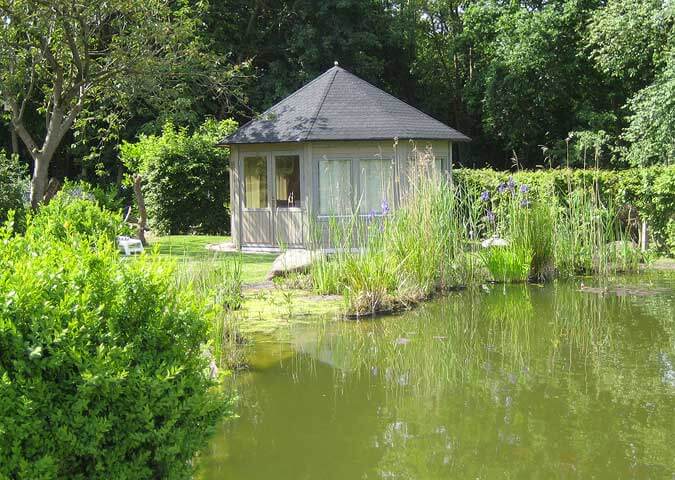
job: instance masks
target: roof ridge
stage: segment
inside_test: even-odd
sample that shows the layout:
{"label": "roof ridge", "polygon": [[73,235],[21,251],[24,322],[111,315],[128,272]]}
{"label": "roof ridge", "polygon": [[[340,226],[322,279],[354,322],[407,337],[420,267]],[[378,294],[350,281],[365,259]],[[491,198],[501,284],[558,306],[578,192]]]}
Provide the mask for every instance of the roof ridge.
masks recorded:
{"label": "roof ridge", "polygon": [[362,78],[350,72],[345,70],[345,72],[351,75],[355,78],[373,88],[383,93],[389,97],[408,106],[418,112],[430,119],[455,132],[468,139],[469,137],[441,121],[426,113],[419,108],[414,106],[407,102],[393,95]]}
{"label": "roof ridge", "polygon": [[335,66],[328,71],[334,70],[333,75],[323,94],[322,98],[314,115],[313,116],[311,124],[305,136],[305,142],[309,139],[312,130],[315,124],[321,110],[324,104],[326,98],[332,86],[339,71],[339,67]]}

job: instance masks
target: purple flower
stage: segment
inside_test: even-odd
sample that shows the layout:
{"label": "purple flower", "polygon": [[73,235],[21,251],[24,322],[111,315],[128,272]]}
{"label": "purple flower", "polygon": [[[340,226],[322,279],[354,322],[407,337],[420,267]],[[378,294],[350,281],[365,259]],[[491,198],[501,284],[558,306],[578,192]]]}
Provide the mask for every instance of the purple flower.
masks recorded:
{"label": "purple flower", "polygon": [[528,192],[529,190],[529,189],[528,185],[524,184],[523,183],[520,187],[520,192],[524,194]]}
{"label": "purple flower", "polygon": [[376,214],[375,210],[373,209],[372,208],[368,215],[367,219],[367,223],[369,224],[373,222],[375,218]]}
{"label": "purple flower", "polygon": [[504,183],[500,183],[498,187],[498,193],[504,193],[505,189],[506,191],[507,185]]}
{"label": "purple flower", "polygon": [[522,199],[520,203],[520,206],[525,208],[529,207],[530,204],[529,200],[525,199]]}
{"label": "purple flower", "polygon": [[516,183],[511,175],[508,180],[507,185],[508,189],[513,192],[515,188],[516,184]]}
{"label": "purple flower", "polygon": [[489,201],[490,197],[489,192],[487,191],[483,191],[480,196],[480,199],[485,202]]}
{"label": "purple flower", "polygon": [[389,211],[390,210],[389,205],[386,199],[384,199],[381,204],[382,214],[386,216]]}
{"label": "purple flower", "polygon": [[487,210],[486,215],[487,219],[490,223],[494,223],[495,221],[495,216],[492,210]]}

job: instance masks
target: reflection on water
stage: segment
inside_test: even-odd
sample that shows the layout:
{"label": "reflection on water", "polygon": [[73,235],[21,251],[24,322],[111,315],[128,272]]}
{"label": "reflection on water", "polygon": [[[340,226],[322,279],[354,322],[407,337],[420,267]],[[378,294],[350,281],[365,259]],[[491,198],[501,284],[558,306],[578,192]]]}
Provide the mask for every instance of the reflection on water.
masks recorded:
{"label": "reflection on water", "polygon": [[200,479],[387,479],[516,478],[672,478],[675,473],[675,311],[675,275],[617,279],[657,293],[651,296],[616,295],[578,290],[577,285],[561,283],[548,286],[502,286],[458,293],[403,315],[365,322],[318,322],[316,327],[295,331],[292,344],[260,343],[253,361],[254,369],[238,378],[240,418],[224,423],[200,461]]}

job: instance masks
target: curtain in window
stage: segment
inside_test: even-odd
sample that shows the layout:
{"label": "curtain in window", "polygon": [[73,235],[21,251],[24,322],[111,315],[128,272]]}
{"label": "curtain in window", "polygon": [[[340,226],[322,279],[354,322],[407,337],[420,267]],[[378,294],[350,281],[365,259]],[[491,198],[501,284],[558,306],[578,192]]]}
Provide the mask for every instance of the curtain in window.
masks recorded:
{"label": "curtain in window", "polygon": [[267,187],[267,159],[263,156],[257,157],[244,157],[244,170],[245,208],[268,208]]}
{"label": "curtain in window", "polygon": [[284,155],[275,157],[276,197],[276,206],[280,208],[295,207],[300,207],[301,198],[300,193],[300,178],[299,155]]}
{"label": "curtain in window", "polygon": [[321,160],[319,163],[319,212],[321,215],[340,214],[347,214],[351,213],[352,182],[351,181],[351,160]]}
{"label": "curtain in window", "polygon": [[388,206],[393,204],[393,162],[389,159],[362,159],[360,162],[360,183],[361,191],[359,209],[361,213],[382,213],[382,206],[385,202]]}

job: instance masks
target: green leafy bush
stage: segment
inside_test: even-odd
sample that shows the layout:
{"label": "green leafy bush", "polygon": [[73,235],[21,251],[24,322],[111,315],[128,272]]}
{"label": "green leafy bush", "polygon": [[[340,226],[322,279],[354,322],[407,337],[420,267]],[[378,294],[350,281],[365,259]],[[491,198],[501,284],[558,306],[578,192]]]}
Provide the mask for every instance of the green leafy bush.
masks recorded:
{"label": "green leafy bush", "polygon": [[[209,361],[203,350],[209,326],[202,307],[175,286],[170,265],[145,255],[133,262],[121,261],[112,243],[102,239],[93,246],[87,242],[67,241],[45,237],[45,222],[38,219],[54,208],[50,203],[28,226],[26,236],[16,236],[6,229],[0,235],[0,478],[33,479],[192,479],[192,458],[204,445],[218,418],[232,406],[209,377]],[[81,208],[81,202],[57,203],[59,209]],[[58,210],[56,220],[64,218]]]}
{"label": "green leafy bush", "polygon": [[143,178],[143,190],[147,206],[149,221],[154,231],[163,234],[183,234],[187,233],[218,234],[228,232],[230,224],[228,207],[229,197],[229,175],[228,170],[229,150],[216,146],[216,142],[237,126],[232,119],[220,122],[209,121],[193,134],[189,134],[186,129],[179,129],[170,124],[165,125],[162,136],[142,136],[137,143],[124,143],[121,148],[122,160],[131,171],[140,173]]}
{"label": "green leafy bush", "polygon": [[20,222],[24,215],[26,202],[25,196],[28,191],[28,178],[26,168],[19,161],[18,156],[7,156],[4,151],[0,150],[0,224],[4,223],[8,218],[8,214],[11,209],[15,211],[15,220]]}
{"label": "green leafy bush", "polygon": [[27,230],[26,235],[32,238],[40,237],[45,241],[65,241],[69,239],[82,238],[90,242],[96,242],[102,237],[112,242],[116,236],[130,233],[129,227],[124,224],[120,212],[113,212],[99,207],[97,202],[84,198],[80,195],[73,196],[71,192],[62,190],[46,205],[42,206],[36,215],[30,221],[30,229]]}
{"label": "green leafy bush", "polygon": [[93,201],[97,202],[101,207],[114,212],[122,212],[125,206],[125,201],[120,194],[120,190],[116,186],[112,185],[108,187],[103,187],[89,183],[85,181],[69,181],[67,180],[61,188],[61,192],[67,192],[69,196]]}

